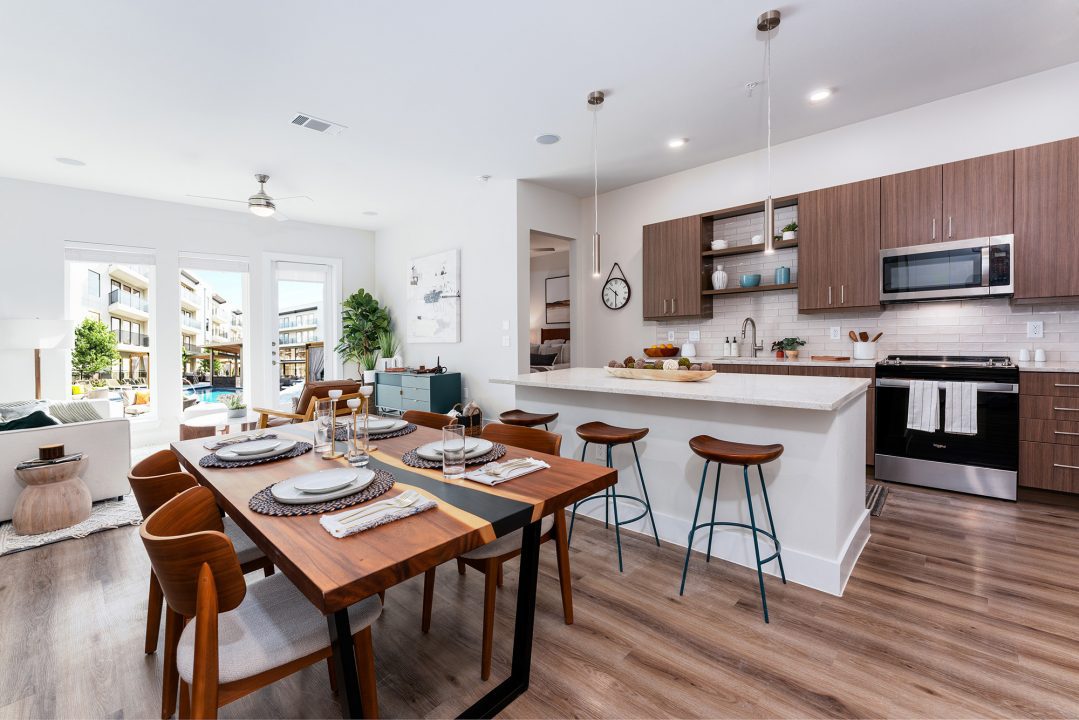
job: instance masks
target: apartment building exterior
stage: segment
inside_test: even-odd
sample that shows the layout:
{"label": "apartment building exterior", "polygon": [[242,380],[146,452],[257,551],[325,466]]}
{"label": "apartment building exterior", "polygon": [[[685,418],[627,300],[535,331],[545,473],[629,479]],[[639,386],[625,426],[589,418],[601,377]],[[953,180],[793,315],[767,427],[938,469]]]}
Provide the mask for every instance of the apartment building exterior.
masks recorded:
{"label": "apartment building exterior", "polygon": [[279,313],[278,344],[280,375],[283,381],[302,381],[307,379],[307,365],[310,353],[315,353],[321,358],[322,339],[320,326],[322,314],[321,304],[316,303],[284,308]]}

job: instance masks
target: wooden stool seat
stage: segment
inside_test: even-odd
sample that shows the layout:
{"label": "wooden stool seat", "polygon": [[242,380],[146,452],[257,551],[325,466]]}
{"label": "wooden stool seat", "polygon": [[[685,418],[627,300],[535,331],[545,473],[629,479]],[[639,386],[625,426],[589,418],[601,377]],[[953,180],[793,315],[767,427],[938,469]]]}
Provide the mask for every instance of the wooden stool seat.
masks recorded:
{"label": "wooden stool seat", "polygon": [[689,441],[690,448],[699,456],[710,461],[733,465],[757,465],[770,462],[781,456],[784,450],[783,444],[760,445],[727,441],[704,435],[699,435]]}
{"label": "wooden stool seat", "polygon": [[499,419],[501,423],[510,425],[528,427],[535,427],[539,425],[546,425],[554,421],[558,417],[558,413],[532,413],[516,409],[500,413]]}
{"label": "wooden stool seat", "polygon": [[629,443],[634,443],[644,438],[649,432],[649,428],[626,428],[610,425],[603,422],[595,421],[580,425],[576,429],[578,436],[586,442],[607,445],[615,445]]}

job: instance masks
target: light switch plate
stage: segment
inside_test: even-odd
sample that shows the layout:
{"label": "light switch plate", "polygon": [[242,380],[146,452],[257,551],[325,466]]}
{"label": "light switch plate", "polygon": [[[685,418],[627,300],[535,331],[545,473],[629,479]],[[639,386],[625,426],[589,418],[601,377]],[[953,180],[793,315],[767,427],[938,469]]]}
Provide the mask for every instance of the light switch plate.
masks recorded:
{"label": "light switch plate", "polygon": [[674,342],[675,338],[675,331],[671,330],[667,332],[667,341],[670,342]]}
{"label": "light switch plate", "polygon": [[502,331],[506,331],[510,329],[510,321],[508,320],[503,320],[502,323]]}
{"label": "light switch plate", "polygon": [[1044,335],[1043,321],[1029,321],[1027,324],[1027,338],[1035,339],[1042,338]]}
{"label": "light switch plate", "polygon": [[841,340],[841,326],[830,326],[830,340]]}
{"label": "light switch plate", "polygon": [[689,333],[689,338],[690,342],[699,342],[701,337],[699,330],[694,330]]}

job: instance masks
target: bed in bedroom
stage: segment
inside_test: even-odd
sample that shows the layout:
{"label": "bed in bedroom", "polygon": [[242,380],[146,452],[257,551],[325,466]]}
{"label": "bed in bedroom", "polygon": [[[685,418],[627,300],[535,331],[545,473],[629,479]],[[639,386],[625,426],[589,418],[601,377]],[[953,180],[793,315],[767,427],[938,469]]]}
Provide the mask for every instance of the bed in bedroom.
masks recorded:
{"label": "bed in bedroom", "polygon": [[570,353],[571,349],[569,328],[541,328],[540,333],[540,343],[530,345],[530,372],[546,372],[570,367]]}

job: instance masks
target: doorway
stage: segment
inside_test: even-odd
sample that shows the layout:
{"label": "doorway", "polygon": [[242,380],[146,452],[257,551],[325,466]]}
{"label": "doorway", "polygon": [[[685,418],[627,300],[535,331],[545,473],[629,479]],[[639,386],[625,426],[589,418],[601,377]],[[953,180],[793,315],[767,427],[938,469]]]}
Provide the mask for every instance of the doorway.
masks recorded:
{"label": "doorway", "polygon": [[530,296],[529,313],[530,372],[543,372],[571,367],[573,363],[572,342],[573,313],[572,299],[574,286],[571,239],[533,230],[530,234],[529,289]]}

